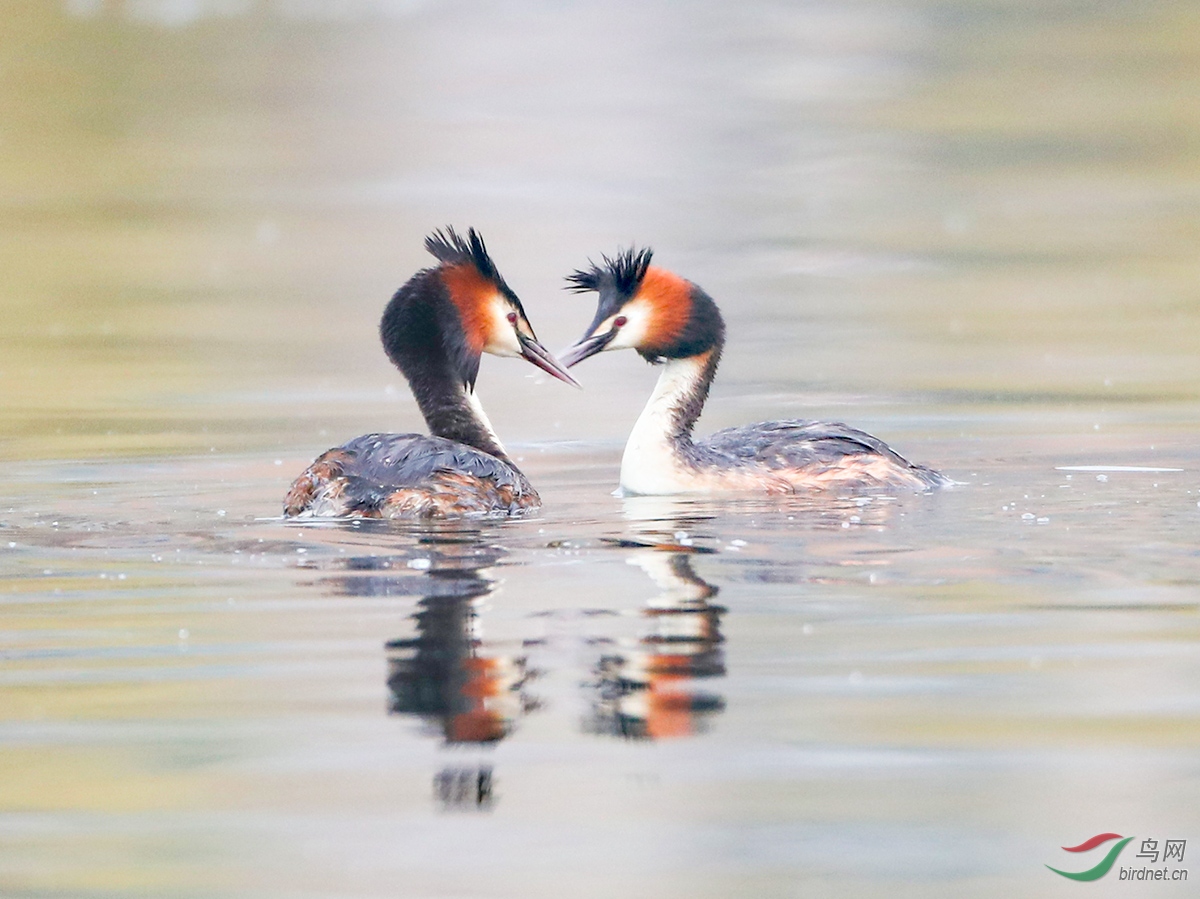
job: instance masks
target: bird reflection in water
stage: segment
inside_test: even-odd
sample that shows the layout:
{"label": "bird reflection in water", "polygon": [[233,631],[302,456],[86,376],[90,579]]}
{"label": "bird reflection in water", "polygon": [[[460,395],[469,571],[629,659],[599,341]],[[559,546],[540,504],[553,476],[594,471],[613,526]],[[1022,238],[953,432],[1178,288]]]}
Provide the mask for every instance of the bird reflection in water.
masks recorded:
{"label": "bird reflection in water", "polygon": [[532,709],[537,703],[524,690],[530,675],[524,657],[485,653],[477,606],[480,598],[490,593],[495,583],[480,576],[472,593],[428,594],[421,599],[415,614],[417,636],[390,641],[387,645],[391,713],[419,716],[439,732],[447,744],[494,743],[507,736],[515,719]]}
{"label": "bird reflection in water", "polygon": [[[346,567],[356,573],[329,579],[341,593],[357,595],[420,595],[414,615],[415,636],[393,639],[386,644],[390,714],[416,717],[448,746],[492,746],[509,734],[516,719],[537,707],[537,701],[525,688],[532,675],[524,656],[507,654],[484,642],[478,607],[497,585],[487,570],[506,553],[502,548],[488,545],[474,532],[425,535],[402,555],[350,558]],[[493,800],[493,773],[490,765],[446,767],[433,778],[434,796],[445,806],[489,807]]]}
{"label": "bird reflection in water", "polygon": [[[642,613],[648,625],[644,634],[627,651],[602,655],[594,669],[594,699],[585,727],[588,731],[634,739],[659,739],[686,736],[704,732],[711,717],[725,708],[722,697],[696,688],[695,681],[725,675],[720,618],[726,610],[710,601],[719,590],[695,574],[691,561],[698,548],[679,545],[659,545],[636,549],[630,560],[645,570],[662,592],[648,602]],[[619,546],[640,545],[633,541],[616,541]]]}

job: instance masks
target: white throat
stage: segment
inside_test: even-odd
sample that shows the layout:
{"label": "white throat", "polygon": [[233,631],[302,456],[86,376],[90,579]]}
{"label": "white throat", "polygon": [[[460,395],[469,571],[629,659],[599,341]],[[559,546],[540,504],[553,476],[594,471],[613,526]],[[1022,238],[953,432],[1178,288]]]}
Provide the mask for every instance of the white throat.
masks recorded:
{"label": "white throat", "polygon": [[632,494],[659,495],[687,492],[694,487],[694,477],[690,475],[686,461],[680,455],[676,440],[677,426],[677,411],[701,385],[709,357],[705,354],[697,357],[670,360],[665,363],[652,395],[633,428],[624,451],[621,468],[620,485],[623,492]]}

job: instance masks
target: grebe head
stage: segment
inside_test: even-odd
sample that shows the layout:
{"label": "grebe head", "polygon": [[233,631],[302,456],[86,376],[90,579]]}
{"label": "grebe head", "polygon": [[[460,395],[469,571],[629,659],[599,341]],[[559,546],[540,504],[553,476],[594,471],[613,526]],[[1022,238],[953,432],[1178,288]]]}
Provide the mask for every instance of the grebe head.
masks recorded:
{"label": "grebe head", "polygon": [[578,383],[538,341],[520,301],[498,271],[479,233],[472,227],[464,238],[451,227],[435,231],[425,239],[425,248],[440,261],[438,266],[419,272],[396,293],[384,314],[380,332],[387,352],[398,367],[407,372],[415,358],[435,348],[430,345],[438,341],[456,376],[469,390],[473,389],[482,353],[523,358],[560,380],[578,387]]}
{"label": "grebe head", "polygon": [[568,276],[569,289],[579,292],[595,291],[600,295],[596,315],[583,337],[561,355],[561,363],[568,367],[602,351],[631,348],[652,363],[699,356],[721,346],[724,336],[724,324],[713,300],[698,286],[666,270],[650,265],[652,250],[631,248],[612,258],[602,255],[602,263]]}

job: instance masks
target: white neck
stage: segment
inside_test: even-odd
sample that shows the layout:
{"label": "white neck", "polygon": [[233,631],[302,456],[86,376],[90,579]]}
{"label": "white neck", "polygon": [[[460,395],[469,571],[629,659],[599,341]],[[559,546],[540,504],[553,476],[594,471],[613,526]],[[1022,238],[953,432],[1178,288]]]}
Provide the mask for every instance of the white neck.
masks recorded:
{"label": "white neck", "polygon": [[480,400],[473,389],[467,389],[466,394],[467,402],[472,411],[476,416],[481,424],[501,451],[507,455],[507,452],[497,436],[484,409]]}
{"label": "white neck", "polygon": [[620,485],[625,493],[655,495],[689,492],[693,485],[685,459],[680,455],[681,443],[688,442],[688,437],[680,434],[680,411],[705,390],[710,354],[695,357],[669,360],[664,365],[652,396],[635,424],[626,445],[622,459]]}

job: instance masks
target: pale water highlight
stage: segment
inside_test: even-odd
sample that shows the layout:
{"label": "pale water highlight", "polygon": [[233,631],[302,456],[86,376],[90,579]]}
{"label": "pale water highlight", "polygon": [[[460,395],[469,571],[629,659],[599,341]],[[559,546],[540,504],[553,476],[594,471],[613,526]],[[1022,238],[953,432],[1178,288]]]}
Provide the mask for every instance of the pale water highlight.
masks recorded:
{"label": "pale water highlight", "polygon": [[[1200,314],[1197,9],[1188,3],[594,4],[70,1],[9,10],[0,38],[0,308],[0,442],[5,460],[0,521],[0,895],[27,897],[396,897],[1058,896],[1060,848],[1105,831],[1199,840],[1200,610]],[[286,487],[317,454],[360,433],[420,430],[417,408],[377,342],[378,319],[391,293],[427,260],[421,238],[442,225],[478,226],[546,346],[567,346],[591,320],[591,301],[563,292],[564,274],[633,242],[714,296],[729,324],[721,373],[697,433],[774,417],[845,420],[960,483],[931,495],[732,500],[615,497],[622,448],[658,374],[629,353],[589,361],[582,394],[508,359],[485,360],[480,391],[497,434],[543,496],[543,513],[529,520],[425,525],[283,523]]]}

